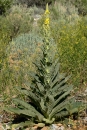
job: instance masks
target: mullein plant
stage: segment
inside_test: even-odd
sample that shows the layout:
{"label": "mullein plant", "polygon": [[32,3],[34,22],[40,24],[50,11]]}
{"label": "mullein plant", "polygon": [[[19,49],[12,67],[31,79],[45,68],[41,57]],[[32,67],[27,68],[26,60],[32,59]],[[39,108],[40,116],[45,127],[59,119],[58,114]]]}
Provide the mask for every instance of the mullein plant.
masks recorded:
{"label": "mullein plant", "polygon": [[53,41],[50,35],[51,30],[50,29],[50,21],[49,17],[50,13],[48,8],[48,4],[47,3],[46,10],[44,15],[45,17],[43,27],[43,43],[41,49],[41,58],[39,58],[39,61],[35,62],[34,65],[36,66],[37,70],[36,72],[31,72],[29,73],[32,78],[32,82],[25,88],[17,87],[17,89],[19,92],[27,97],[27,101],[18,98],[14,98],[13,100],[15,105],[15,107],[11,108],[5,108],[6,111],[14,112],[14,113],[25,116],[27,120],[33,119],[33,122],[36,123],[42,123],[46,125],[47,124],[51,124],[55,121],[63,119],[66,116],[72,115],[73,113],[78,112],[79,108],[81,104],[78,104],[73,97],[70,96],[71,91],[73,90],[73,86],[72,85],[68,85],[67,80],[68,80],[70,76],[68,76],[68,77],[64,74],[59,73],[59,67],[60,65],[58,59],[55,58],[56,53],[54,52],[52,48],[53,44]]}

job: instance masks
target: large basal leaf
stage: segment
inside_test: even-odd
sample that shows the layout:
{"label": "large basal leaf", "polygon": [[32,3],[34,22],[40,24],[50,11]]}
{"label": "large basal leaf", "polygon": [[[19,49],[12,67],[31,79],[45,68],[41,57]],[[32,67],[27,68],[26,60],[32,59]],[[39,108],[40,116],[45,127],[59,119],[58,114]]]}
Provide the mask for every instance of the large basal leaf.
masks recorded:
{"label": "large basal leaf", "polygon": [[28,121],[22,122],[17,125],[14,129],[17,129],[27,127],[32,127],[36,124],[34,123],[30,120]]}
{"label": "large basal leaf", "polygon": [[69,95],[73,88],[73,86],[70,86],[68,90],[69,91],[67,91],[64,93],[54,102],[53,106],[55,107],[58,103],[60,100]]}
{"label": "large basal leaf", "polygon": [[29,111],[28,113],[31,112],[32,114],[32,112],[40,118],[44,119],[43,118],[43,115],[42,115],[31,105],[27,103],[26,102],[19,99],[14,99],[15,103],[18,103],[19,104]]}
{"label": "large basal leaf", "polygon": [[30,117],[35,117],[37,115],[32,111],[30,111],[26,109],[22,109],[24,110],[17,108],[5,108],[3,109],[9,112],[11,112],[21,115],[19,114],[23,114]]}
{"label": "large basal leaf", "polygon": [[67,116],[68,114],[69,116],[69,112],[65,110],[63,110],[61,111],[55,115],[56,119]]}
{"label": "large basal leaf", "polygon": [[72,100],[67,104],[66,108],[70,114],[74,113],[75,112],[80,112],[80,110],[84,110],[84,106],[82,102],[75,101],[75,98],[72,99],[74,100]]}
{"label": "large basal leaf", "polygon": [[[69,102],[68,98],[67,100],[65,100],[59,104],[55,107],[53,109],[49,116],[51,119],[53,117],[58,113],[65,109],[67,104],[69,103]],[[67,111],[67,110],[66,109],[66,111]]]}

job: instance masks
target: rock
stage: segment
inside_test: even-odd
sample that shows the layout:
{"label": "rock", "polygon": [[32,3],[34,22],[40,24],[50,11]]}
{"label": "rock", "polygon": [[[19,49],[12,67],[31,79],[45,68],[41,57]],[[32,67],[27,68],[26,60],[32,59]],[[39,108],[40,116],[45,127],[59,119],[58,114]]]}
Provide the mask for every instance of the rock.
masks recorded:
{"label": "rock", "polygon": [[87,117],[86,117],[83,119],[85,125],[86,123],[87,125]]}
{"label": "rock", "polygon": [[4,130],[2,128],[2,124],[0,122],[0,130]]}
{"label": "rock", "polygon": [[37,130],[38,126],[37,125],[35,126],[32,127],[33,130]]}
{"label": "rock", "polygon": [[59,126],[57,130],[64,130],[64,126],[61,126],[60,128]]}
{"label": "rock", "polygon": [[31,130],[28,128],[26,128],[26,130]]}
{"label": "rock", "polygon": [[58,124],[52,124],[52,130],[64,130],[64,126],[60,123]]}
{"label": "rock", "polygon": [[87,89],[86,88],[84,92],[87,93]]}
{"label": "rock", "polygon": [[49,127],[46,126],[41,129],[42,130],[49,130]]}
{"label": "rock", "polygon": [[56,125],[60,127],[63,125],[60,123],[58,124]]}
{"label": "rock", "polygon": [[52,124],[52,128],[51,126],[52,130],[57,130],[58,126],[56,124]]}

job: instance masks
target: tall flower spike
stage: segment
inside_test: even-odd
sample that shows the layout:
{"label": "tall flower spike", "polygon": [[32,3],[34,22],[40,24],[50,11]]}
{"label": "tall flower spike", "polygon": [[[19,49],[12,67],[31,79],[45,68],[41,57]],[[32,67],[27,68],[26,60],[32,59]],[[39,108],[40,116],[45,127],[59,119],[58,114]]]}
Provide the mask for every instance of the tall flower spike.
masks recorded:
{"label": "tall flower spike", "polygon": [[49,82],[50,69],[50,65],[49,64],[51,60],[50,57],[50,48],[51,50],[50,46],[51,42],[49,41],[51,40],[50,33],[50,22],[49,15],[50,13],[48,7],[48,3],[46,6],[46,10],[44,14],[44,18],[43,31],[43,36],[44,40],[43,38],[44,44],[44,55],[45,53],[44,57],[45,69],[45,74],[44,78],[45,76],[46,86],[48,86]]}
{"label": "tall flower spike", "polygon": [[45,17],[43,27],[44,36],[45,38],[49,37],[50,32],[50,28],[49,24],[50,22],[49,15],[50,13],[48,7],[48,3],[46,6],[46,10],[44,14],[44,19]]}
{"label": "tall flower spike", "polygon": [[48,3],[47,2],[45,14],[50,14],[48,7]]}
{"label": "tall flower spike", "polygon": [[50,13],[48,8],[48,4],[47,3],[46,8],[44,15],[44,19],[43,30],[44,41],[44,45],[46,49],[47,53],[49,49],[50,39],[50,27],[49,23],[50,23],[49,15]]}

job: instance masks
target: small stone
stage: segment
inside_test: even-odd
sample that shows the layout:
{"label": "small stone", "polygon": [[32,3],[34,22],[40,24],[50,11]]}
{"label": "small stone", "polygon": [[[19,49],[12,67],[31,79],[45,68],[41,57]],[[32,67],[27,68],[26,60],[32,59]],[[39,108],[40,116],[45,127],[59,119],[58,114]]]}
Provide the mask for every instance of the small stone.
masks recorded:
{"label": "small stone", "polygon": [[52,130],[64,130],[64,126],[60,123],[58,124],[52,124]]}
{"label": "small stone", "polygon": [[85,125],[86,123],[87,125],[87,117],[86,117],[83,119]]}
{"label": "small stone", "polygon": [[56,124],[52,124],[52,130],[57,130],[58,126]]}
{"label": "small stone", "polygon": [[0,122],[0,130],[4,130],[2,128],[2,124]]}
{"label": "small stone", "polygon": [[56,125],[60,127],[63,125],[60,123],[58,124]]}
{"label": "small stone", "polygon": [[48,130],[49,127],[46,126],[41,129],[42,130]]}
{"label": "small stone", "polygon": [[57,129],[58,130],[64,130],[64,126],[62,126]]}
{"label": "small stone", "polygon": [[39,127],[37,125],[33,127],[32,126],[33,130],[35,130]]}
{"label": "small stone", "polygon": [[26,130],[29,130],[29,128],[26,128]]}
{"label": "small stone", "polygon": [[85,93],[87,93],[87,89],[86,88]]}

